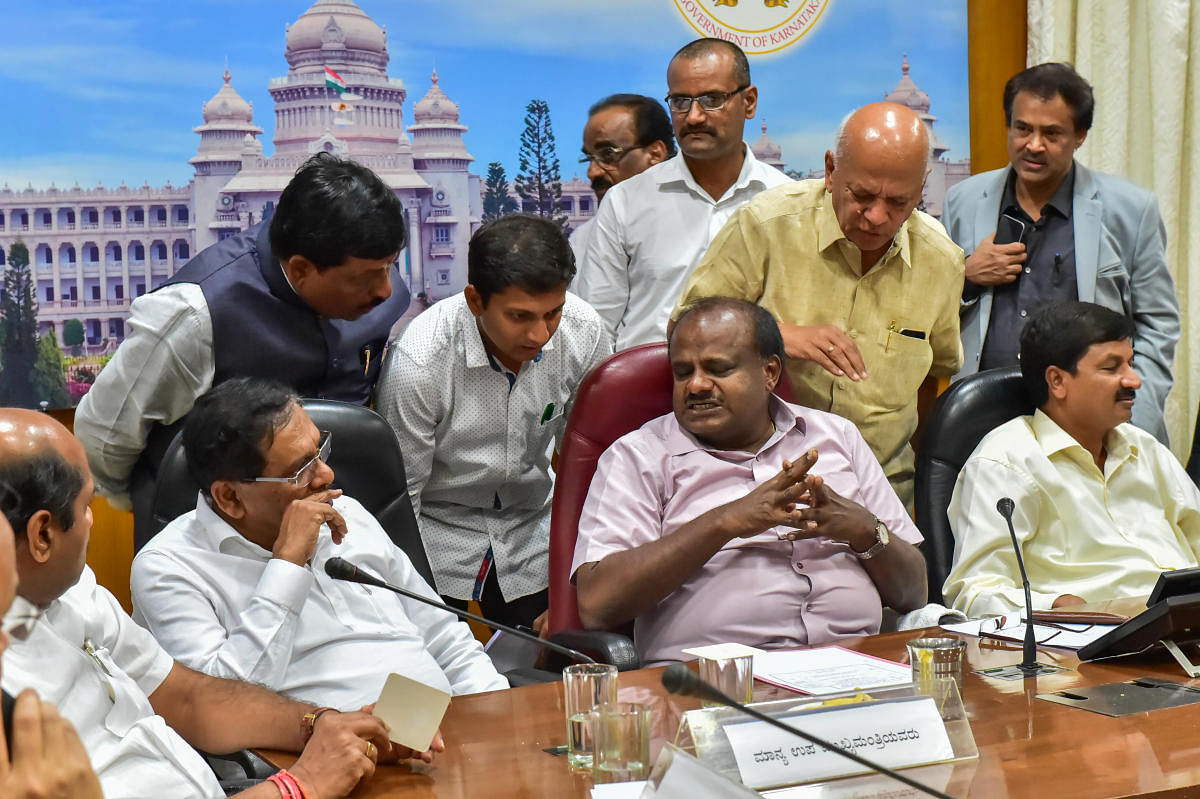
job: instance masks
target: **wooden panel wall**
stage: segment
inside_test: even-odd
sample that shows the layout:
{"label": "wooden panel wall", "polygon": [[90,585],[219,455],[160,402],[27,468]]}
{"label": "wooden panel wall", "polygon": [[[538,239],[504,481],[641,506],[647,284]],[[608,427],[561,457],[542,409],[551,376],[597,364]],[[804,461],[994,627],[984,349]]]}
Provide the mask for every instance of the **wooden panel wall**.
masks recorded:
{"label": "wooden panel wall", "polygon": [[1003,106],[1003,89],[1007,80],[1026,66],[1027,8],[1026,0],[967,0],[970,143],[971,166],[973,174],[1002,167],[1008,164]]}
{"label": "wooden panel wall", "polygon": [[[98,582],[114,594],[127,611],[131,611],[129,580],[131,563],[133,555],[133,513],[115,510],[103,497],[97,496],[91,504],[93,515],[93,524],[87,556],[87,563],[95,572]],[[50,410],[52,416],[73,431],[74,409]]]}

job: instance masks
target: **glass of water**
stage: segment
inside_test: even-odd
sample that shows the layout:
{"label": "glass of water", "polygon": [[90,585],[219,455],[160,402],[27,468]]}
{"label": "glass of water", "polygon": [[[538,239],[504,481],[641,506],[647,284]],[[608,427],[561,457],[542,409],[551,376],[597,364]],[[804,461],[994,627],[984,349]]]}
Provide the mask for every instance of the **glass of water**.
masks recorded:
{"label": "glass of water", "polygon": [[596,706],[617,701],[618,675],[616,666],[607,664],[572,664],[563,670],[564,703],[566,716],[568,765],[574,769],[593,769],[593,741],[591,729],[591,712]]}
{"label": "glass of water", "polygon": [[598,784],[646,780],[650,769],[650,708],[644,705],[633,703],[606,703],[596,707],[592,714],[594,718],[593,737],[594,748],[593,767],[594,782]]}

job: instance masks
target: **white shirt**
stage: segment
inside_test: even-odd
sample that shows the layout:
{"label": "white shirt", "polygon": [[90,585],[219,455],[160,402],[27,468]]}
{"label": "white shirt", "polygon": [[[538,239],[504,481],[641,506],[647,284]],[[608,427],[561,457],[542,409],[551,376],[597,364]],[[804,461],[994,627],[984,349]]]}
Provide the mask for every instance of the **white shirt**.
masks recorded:
{"label": "white shirt", "polygon": [[128,335],[111,361],[106,365],[94,387],[81,399],[75,416],[74,431],[84,446],[98,491],[117,509],[130,510],[129,477],[146,444],[153,423],[172,424],[191,410],[197,398],[211,388],[215,372],[212,323],[203,291],[198,284],[172,284],[132,301]]}
{"label": "white shirt", "polygon": [[1014,499],[1013,523],[1030,583],[1034,609],[1047,609],[1060,595],[1071,594],[1093,601],[1150,594],[1160,572],[1196,566],[1200,545],[1200,492],[1172,453],[1151,435],[1127,423],[1114,428],[1105,438],[1106,459],[1102,473],[1089,452],[1041,410],[1002,424],[983,439],[960,473],[947,513],[955,536],[954,562],[943,591],[948,604],[973,616],[1008,613],[1024,608],[1024,594],[1006,522],[995,507],[1002,496]]}
{"label": "white shirt", "polygon": [[550,444],[561,437],[576,390],[586,373],[613,350],[595,311],[568,292],[559,327],[536,360],[523,363],[510,389],[508,377],[495,369],[462,293],[442,300],[416,318],[389,351],[378,383],[376,408],[397,432],[404,456],[409,492],[439,594],[468,600],[489,546],[493,551],[499,586],[506,601],[536,593],[548,586],[548,550],[551,501]]}
{"label": "white shirt", "polygon": [[[3,688],[13,695],[26,688],[34,688],[42,699],[53,704],[78,732],[107,799],[141,799],[155,797],[216,799],[225,796],[213,772],[192,748],[154,712],[148,698],[164,681],[175,663],[147,631],[136,625],[107,590],[97,585],[92,569],[85,567],[78,583],[51,604],[25,641],[12,640],[3,658]],[[90,644],[94,657],[84,650]]]}
{"label": "white shirt", "polygon": [[275,557],[228,526],[200,497],[196,510],[177,518],[141,550],[133,562],[131,583],[136,616],[181,663],[209,674],[256,683],[298,700],[349,711],[377,701],[389,673],[395,672],[457,695],[508,687],[466,625],[450,613],[380,589],[332,579],[324,573],[324,561],[339,555],[389,583],[432,598],[437,598],[369,512],[353,499],[342,496],[333,502],[346,521],[348,532],[341,545],[334,545],[327,527],[322,526],[310,566],[301,567]]}
{"label": "white shirt", "polygon": [[588,243],[595,228],[596,217],[592,216],[577,228],[572,231],[569,237],[569,243],[575,259],[577,272],[569,287],[573,290],[578,285],[579,273],[583,266]]}
{"label": "white shirt", "polygon": [[745,146],[743,167],[735,183],[716,201],[694,180],[681,153],[609,188],[598,209],[585,256],[575,283],[575,291],[598,311],[618,351],[642,343],[665,340],[669,317],[691,274],[716,235],[736,210],[765,189],[791,181],[782,171],[756,160],[750,148]]}

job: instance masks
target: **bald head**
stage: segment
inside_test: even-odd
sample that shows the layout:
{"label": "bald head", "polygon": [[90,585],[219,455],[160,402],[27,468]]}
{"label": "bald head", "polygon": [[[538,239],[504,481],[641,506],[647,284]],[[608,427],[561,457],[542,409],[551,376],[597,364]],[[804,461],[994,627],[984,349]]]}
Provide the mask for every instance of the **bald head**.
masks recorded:
{"label": "bald head", "polygon": [[918,115],[905,106],[881,102],[865,106],[850,114],[843,122],[837,137],[836,152],[826,152],[826,188],[831,194],[835,213],[844,235],[863,252],[863,268],[869,268],[886,252],[899,229],[920,202],[930,157],[928,130]]}
{"label": "bald head", "polygon": [[20,579],[20,594],[40,606],[45,606],[77,581],[83,568],[92,519],[89,506],[92,498],[93,484],[83,448],[65,427],[46,414],[21,409],[1,408],[0,413],[0,483],[8,489],[0,493],[0,510],[13,528],[17,544],[16,560]]}
{"label": "bald head", "polygon": [[846,158],[886,158],[901,161],[915,168],[919,162],[922,179],[928,169],[930,153],[928,130],[918,115],[908,107],[893,103],[879,102],[864,106],[846,116],[839,128],[836,141],[836,161]]}

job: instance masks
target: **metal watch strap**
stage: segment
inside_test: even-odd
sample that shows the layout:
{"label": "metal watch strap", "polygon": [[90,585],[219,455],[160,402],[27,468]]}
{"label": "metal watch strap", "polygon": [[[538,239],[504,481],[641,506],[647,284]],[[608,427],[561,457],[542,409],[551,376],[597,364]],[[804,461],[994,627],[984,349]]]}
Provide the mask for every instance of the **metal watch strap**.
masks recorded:
{"label": "metal watch strap", "polygon": [[863,552],[859,552],[851,550],[859,560],[868,560],[878,555],[890,542],[890,536],[886,525],[876,516],[875,521],[876,541],[869,549]]}

